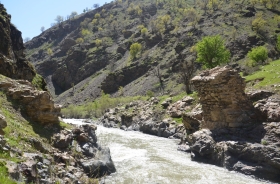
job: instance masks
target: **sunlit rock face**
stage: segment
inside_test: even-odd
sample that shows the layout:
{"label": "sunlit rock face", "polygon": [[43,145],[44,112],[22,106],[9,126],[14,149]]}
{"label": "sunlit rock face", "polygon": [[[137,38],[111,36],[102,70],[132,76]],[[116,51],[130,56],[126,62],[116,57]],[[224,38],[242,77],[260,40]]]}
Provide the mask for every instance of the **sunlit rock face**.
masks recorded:
{"label": "sunlit rock face", "polygon": [[191,81],[197,91],[200,98],[200,102],[202,106],[203,114],[203,119],[201,123],[201,128],[207,128],[211,130],[214,129],[232,127],[230,128],[242,127],[247,125],[251,122],[254,112],[252,104],[247,97],[244,92],[246,84],[244,80],[237,72],[232,69],[228,67],[218,67],[202,72],[201,74],[193,78]]}

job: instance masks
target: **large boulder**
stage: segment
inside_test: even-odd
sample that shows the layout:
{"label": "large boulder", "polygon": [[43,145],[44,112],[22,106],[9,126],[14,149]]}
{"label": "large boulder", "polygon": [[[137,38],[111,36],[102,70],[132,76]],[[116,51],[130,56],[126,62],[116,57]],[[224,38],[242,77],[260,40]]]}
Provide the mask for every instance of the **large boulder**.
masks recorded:
{"label": "large boulder", "polygon": [[109,148],[104,148],[99,151],[96,154],[94,159],[86,160],[81,160],[81,165],[86,173],[90,176],[99,177],[108,175],[112,173],[116,172],[116,169],[110,155],[110,151]]}

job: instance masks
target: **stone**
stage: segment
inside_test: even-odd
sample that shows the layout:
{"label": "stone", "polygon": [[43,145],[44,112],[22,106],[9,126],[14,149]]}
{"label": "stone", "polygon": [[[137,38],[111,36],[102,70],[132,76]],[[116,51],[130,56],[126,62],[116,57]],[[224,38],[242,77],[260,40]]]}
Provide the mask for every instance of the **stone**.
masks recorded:
{"label": "stone", "polygon": [[7,124],[5,116],[4,117],[1,113],[0,116],[0,129],[5,129],[3,128],[7,127]]}
{"label": "stone", "polygon": [[167,98],[166,100],[161,103],[161,106],[165,109],[171,104],[172,100],[172,98]]}
{"label": "stone", "polygon": [[202,106],[203,114],[203,119],[201,123],[201,128],[207,128],[211,130],[213,129],[229,127],[234,127],[234,128],[246,126],[252,122],[252,117],[255,113],[253,106],[244,92],[246,84],[244,79],[234,70],[229,67],[225,66],[226,67],[217,67],[210,70],[206,70],[199,75],[194,77],[191,81],[197,91],[200,98],[200,102]]}
{"label": "stone", "polygon": [[81,161],[81,165],[86,173],[90,176],[99,177],[105,176],[110,174],[116,172],[116,169],[110,155],[110,151],[109,148],[104,148],[102,149],[96,153],[96,155],[94,159],[84,160]]}

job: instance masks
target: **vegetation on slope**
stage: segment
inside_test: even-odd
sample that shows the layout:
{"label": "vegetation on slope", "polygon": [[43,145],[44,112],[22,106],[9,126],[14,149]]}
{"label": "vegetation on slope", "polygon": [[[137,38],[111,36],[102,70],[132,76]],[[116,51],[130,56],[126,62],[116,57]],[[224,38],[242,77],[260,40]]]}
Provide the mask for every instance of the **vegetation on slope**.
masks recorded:
{"label": "vegetation on slope", "polygon": [[250,84],[255,88],[271,88],[271,86],[277,87],[275,88],[278,93],[280,89],[280,60],[275,60],[277,61],[270,62],[269,64],[262,66],[261,67],[259,71],[257,71],[254,73],[245,77],[247,82]]}
{"label": "vegetation on slope", "polygon": [[[50,79],[48,86],[53,95],[57,95],[58,103],[73,104],[80,104],[92,101],[100,96],[102,90],[116,97],[117,89],[122,86],[125,96],[145,95],[148,90],[157,94],[180,93],[182,85],[187,85],[189,80],[200,66],[194,62],[197,56],[193,49],[196,44],[206,36],[212,36],[219,35],[225,42],[226,48],[230,50],[230,63],[238,62],[243,67],[240,69],[250,71],[251,66],[247,66],[243,63],[247,60],[246,55],[253,47],[262,46],[268,49],[268,56],[274,60],[279,56],[276,42],[279,35],[279,6],[273,1],[246,1],[240,0],[230,1],[222,0],[208,1],[200,0],[196,1],[190,0],[175,1],[157,0],[150,1],[146,0],[128,1],[118,0],[66,20],[46,31],[26,44],[28,56],[39,70],[43,77]],[[92,78],[90,82],[84,82],[97,73],[101,74],[97,77]],[[137,49],[131,47],[138,43]],[[41,38],[47,38],[44,42]],[[142,64],[146,66],[141,68]],[[54,32],[58,34],[50,34]]]}

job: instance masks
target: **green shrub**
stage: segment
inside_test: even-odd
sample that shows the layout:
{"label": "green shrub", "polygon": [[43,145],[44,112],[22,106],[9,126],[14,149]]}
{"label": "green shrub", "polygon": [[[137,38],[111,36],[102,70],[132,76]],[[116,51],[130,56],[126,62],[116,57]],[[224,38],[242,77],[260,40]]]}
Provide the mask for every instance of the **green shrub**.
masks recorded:
{"label": "green shrub", "polygon": [[255,18],[252,22],[252,29],[258,33],[260,33],[263,29],[265,27],[266,21],[262,18],[262,14],[258,14],[256,20]]}
{"label": "green shrub", "polygon": [[146,94],[149,98],[154,97],[154,92],[150,90],[149,89],[146,93]]}
{"label": "green shrub", "polygon": [[247,55],[250,59],[257,63],[257,62],[261,61],[263,63],[267,60],[268,56],[268,52],[266,47],[262,46],[260,46],[258,47],[252,48]]}
{"label": "green shrub", "polygon": [[133,43],[130,47],[130,53],[132,61],[134,59],[135,59],[137,54],[141,51],[142,47],[143,46],[139,43]]}

